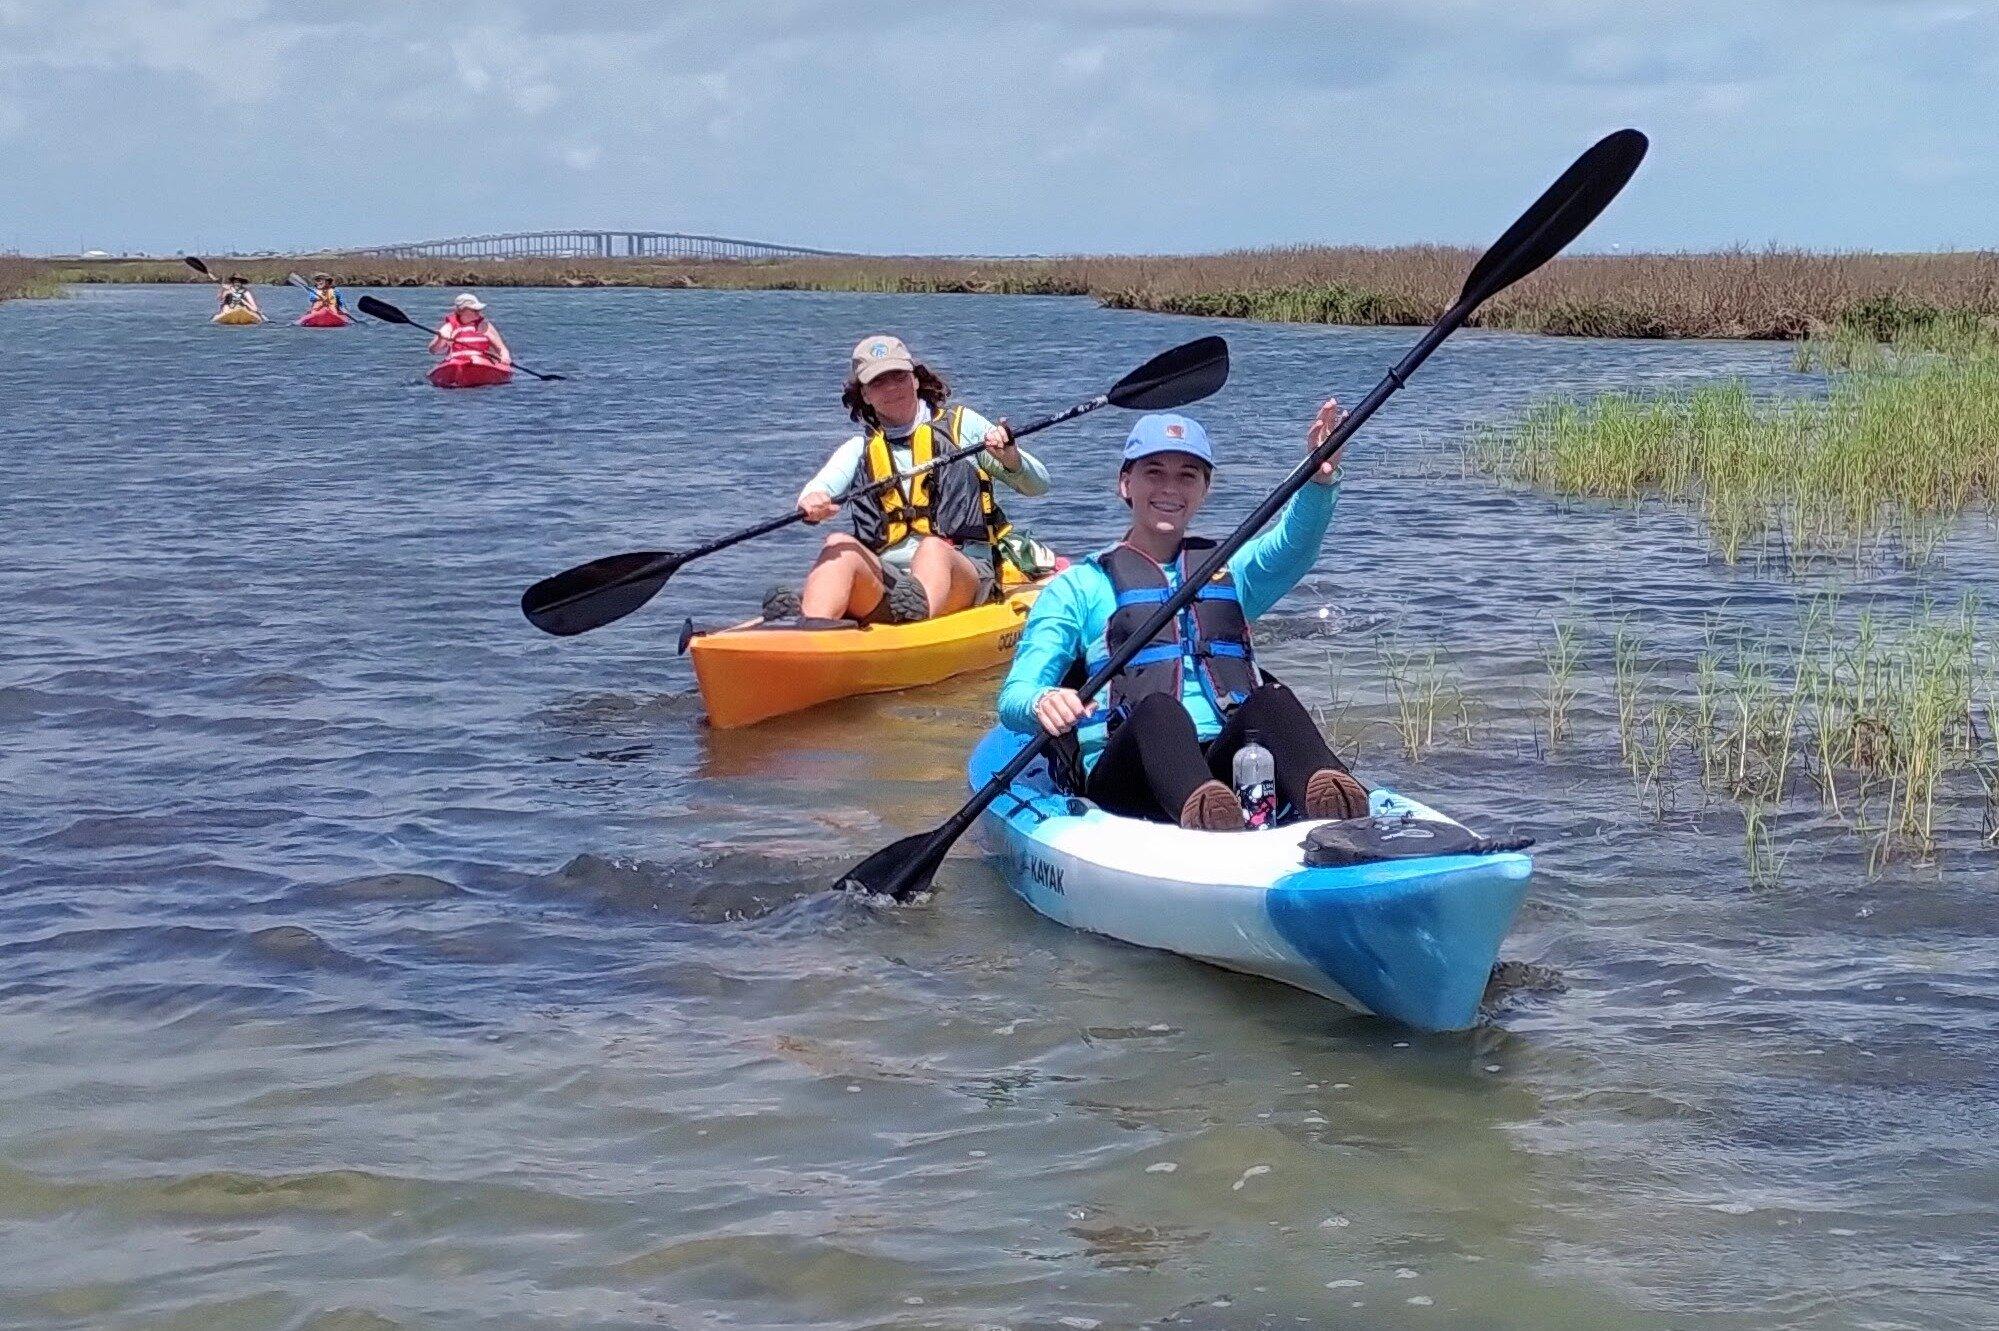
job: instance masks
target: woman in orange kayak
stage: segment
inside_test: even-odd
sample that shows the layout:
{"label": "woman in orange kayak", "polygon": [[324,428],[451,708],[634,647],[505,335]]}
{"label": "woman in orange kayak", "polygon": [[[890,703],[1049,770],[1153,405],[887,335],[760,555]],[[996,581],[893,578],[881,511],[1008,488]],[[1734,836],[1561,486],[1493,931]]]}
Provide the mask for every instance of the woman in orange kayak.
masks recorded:
{"label": "woman in orange kayak", "polygon": [[261,321],[264,317],[252,291],[248,279],[239,274],[231,274],[223,284],[218,295],[218,314],[237,309],[245,310],[254,315]]}
{"label": "woman in orange kayak", "polygon": [[[962,610],[990,597],[997,584],[995,548],[1011,529],[994,498],[994,480],[1026,496],[1046,494],[1049,474],[1039,461],[1014,443],[1003,419],[996,425],[967,407],[949,405],[949,386],[895,337],[877,334],[857,343],[841,401],[864,431],[843,443],[800,493],[798,507],[814,525],[833,516],[847,493],[895,477],[899,484],[851,500],[853,532],[829,534],[801,592],[775,587],[765,599],[765,619],[909,623]],[[983,443],[983,452],[912,477],[910,473],[933,458],[975,443]]]}
{"label": "woman in orange kayak", "polygon": [[463,293],[455,298],[452,311],[430,344],[431,353],[447,356],[463,354],[479,356],[497,365],[511,365],[511,352],[496,327],[484,317],[485,304],[473,293]]}

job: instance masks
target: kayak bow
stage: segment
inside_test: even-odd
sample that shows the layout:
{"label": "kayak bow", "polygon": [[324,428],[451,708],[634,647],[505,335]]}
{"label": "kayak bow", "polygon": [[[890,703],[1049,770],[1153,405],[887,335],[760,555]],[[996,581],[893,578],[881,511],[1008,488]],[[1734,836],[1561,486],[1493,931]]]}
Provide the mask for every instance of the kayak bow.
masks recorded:
{"label": "kayak bow", "polygon": [[[1058,923],[1282,982],[1426,1032],[1457,1030],[1472,1026],[1497,953],[1526,894],[1532,858],[1518,852],[1397,859],[1333,868],[1305,867],[1302,843],[1323,821],[1298,821],[1263,831],[1212,833],[1114,815],[1056,789],[1045,758],[1032,763],[982,814],[980,829],[1014,891],[1037,911]],[[970,786],[980,788],[1020,751],[1025,737],[996,728],[976,747],[967,766]],[[1371,814],[1457,824],[1414,800],[1379,788],[1372,793]]]}
{"label": "kayak bow", "polygon": [[483,356],[462,352],[452,354],[430,371],[428,376],[431,383],[442,388],[465,388],[501,385],[510,381],[513,371],[510,365],[497,363]]}

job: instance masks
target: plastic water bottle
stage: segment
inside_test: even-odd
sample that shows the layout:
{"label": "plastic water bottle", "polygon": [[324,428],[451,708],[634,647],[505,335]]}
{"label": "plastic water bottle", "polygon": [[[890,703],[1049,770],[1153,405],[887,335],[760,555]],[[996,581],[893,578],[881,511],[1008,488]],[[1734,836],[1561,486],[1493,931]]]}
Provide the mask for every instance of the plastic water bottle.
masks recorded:
{"label": "plastic water bottle", "polygon": [[1274,825],[1277,807],[1274,757],[1252,734],[1233,757],[1233,786],[1243,808],[1246,824],[1253,829],[1266,828]]}

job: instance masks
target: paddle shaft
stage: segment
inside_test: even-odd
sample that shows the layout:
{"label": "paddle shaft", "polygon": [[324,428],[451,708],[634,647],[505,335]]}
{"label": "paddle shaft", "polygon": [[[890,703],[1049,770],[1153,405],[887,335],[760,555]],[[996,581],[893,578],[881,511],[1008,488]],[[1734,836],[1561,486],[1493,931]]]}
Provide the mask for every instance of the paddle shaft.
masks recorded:
{"label": "paddle shaft", "polygon": [[[1329,438],[1310,453],[1208,557],[1150,617],[1126,637],[1121,647],[1076,690],[1084,702],[1094,697],[1183,610],[1224,566],[1312,477],[1439,346],[1464,323],[1479,302],[1460,299],[1346,417]],[[911,879],[926,875],[929,868],[1056,738],[1043,729],[931,836],[919,853],[907,857],[897,875],[880,889],[899,900],[907,894]]]}

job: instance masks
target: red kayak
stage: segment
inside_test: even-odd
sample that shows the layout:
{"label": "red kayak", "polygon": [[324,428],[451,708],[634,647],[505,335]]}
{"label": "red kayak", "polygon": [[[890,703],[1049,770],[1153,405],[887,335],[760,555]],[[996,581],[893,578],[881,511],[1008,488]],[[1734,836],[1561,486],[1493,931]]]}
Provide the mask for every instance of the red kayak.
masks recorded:
{"label": "red kayak", "polygon": [[336,310],[328,309],[321,309],[309,313],[297,320],[297,326],[312,328],[337,328],[349,326],[353,322],[351,318]]}
{"label": "red kayak", "polygon": [[429,373],[429,379],[434,385],[445,388],[466,388],[505,384],[511,379],[513,371],[509,364],[497,363],[480,354],[461,352],[449,356]]}

